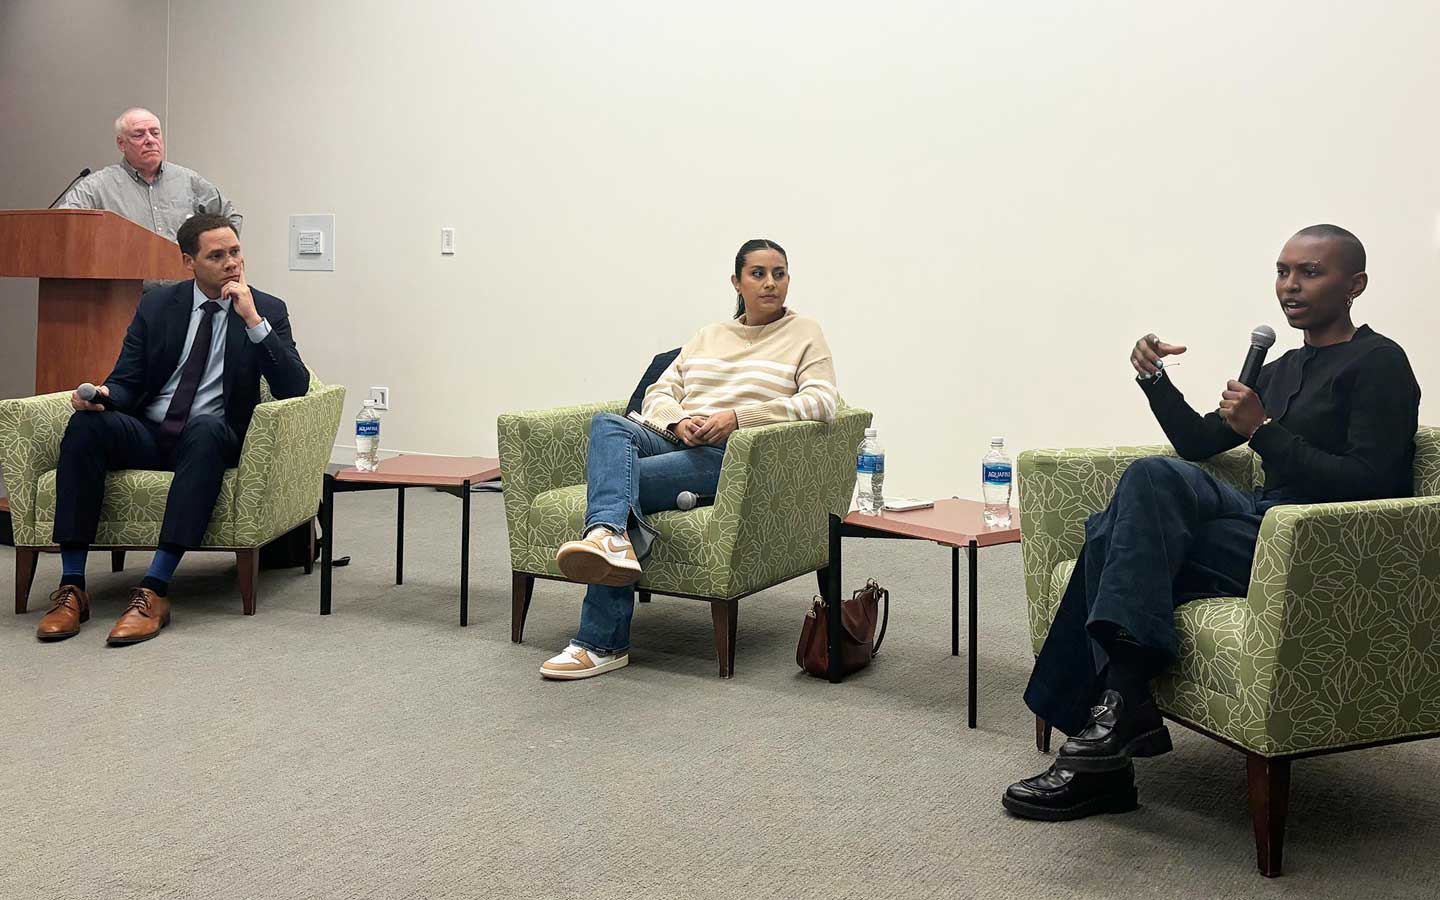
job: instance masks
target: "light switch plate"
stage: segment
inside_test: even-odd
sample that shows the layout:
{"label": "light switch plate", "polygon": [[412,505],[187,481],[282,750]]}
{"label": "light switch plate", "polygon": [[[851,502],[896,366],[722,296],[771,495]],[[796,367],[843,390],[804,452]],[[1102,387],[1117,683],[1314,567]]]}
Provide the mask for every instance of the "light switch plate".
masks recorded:
{"label": "light switch plate", "polygon": [[441,251],[442,255],[453,255],[455,252],[455,227],[441,227]]}
{"label": "light switch plate", "polygon": [[[335,225],[335,214],[290,215],[289,244],[289,269],[293,271],[334,271]],[[318,239],[310,233],[318,234]]]}

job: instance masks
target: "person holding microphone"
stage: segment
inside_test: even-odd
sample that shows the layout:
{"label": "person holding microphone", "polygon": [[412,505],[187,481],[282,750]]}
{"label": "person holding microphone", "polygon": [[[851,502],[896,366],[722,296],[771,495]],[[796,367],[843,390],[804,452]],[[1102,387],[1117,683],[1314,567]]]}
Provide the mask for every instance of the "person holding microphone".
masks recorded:
{"label": "person holding microphone", "polygon": [[128,328],[115,368],[100,387],[71,395],[72,414],[62,439],[56,478],[56,510],[53,537],[62,554],[62,575],[48,612],[36,627],[41,641],[57,641],[77,635],[91,612],[84,567],[100,521],[108,470],[147,469],[175,472],[165,502],[159,545],[144,579],[129,592],[126,608],[106,639],[112,646],[151,640],[170,622],[169,582],[185,551],[200,546],[221,488],[225,469],[235,465],[259,399],[262,375],[278,400],[306,394],[310,376],[294,342],[284,301],[249,286],[236,227],[223,215],[199,214],[185,220],[176,234],[184,265],[195,278],[145,293]]}
{"label": "person holding microphone", "polygon": [[[1368,284],[1364,246],[1353,234],[1332,224],[1305,227],[1286,242],[1276,263],[1276,297],[1289,325],[1304,332],[1304,344],[1261,368],[1251,384],[1231,379],[1220,393],[1217,409],[1203,416],[1190,407],[1164,367],[1164,359],[1187,351],[1150,333],[1136,341],[1129,360],[1156,419],[1181,459],[1157,456],[1138,460],[1126,469],[1107,508],[1087,519],[1083,547],[1025,691],[1024,700],[1034,713],[1069,736],[1049,770],[1009,786],[1001,799],[1006,809],[1020,817],[1056,821],[1136,808],[1133,758],[1154,756],[1171,750],[1170,737],[1148,687],[1177,657],[1174,607],[1197,598],[1246,595],[1259,527],[1266,511],[1277,505],[1411,496],[1420,389],[1404,351],[1396,342],[1353,322],[1353,306]],[[1248,493],[1222,482],[1195,464],[1246,442],[1264,464],[1265,486]]]}

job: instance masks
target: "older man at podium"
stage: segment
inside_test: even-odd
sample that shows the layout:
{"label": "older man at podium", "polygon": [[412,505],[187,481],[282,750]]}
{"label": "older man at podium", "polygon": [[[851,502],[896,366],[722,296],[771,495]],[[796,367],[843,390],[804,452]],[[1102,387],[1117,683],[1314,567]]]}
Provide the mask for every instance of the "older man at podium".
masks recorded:
{"label": "older man at podium", "polygon": [[243,218],[212,183],[194,171],[164,159],[163,135],[160,122],[154,114],[144,108],[132,108],[122,112],[115,122],[116,143],[123,161],[104,168],[80,180],[59,200],[58,208],[108,209],[173,241],[185,220],[198,213],[217,214],[228,219],[238,236]]}

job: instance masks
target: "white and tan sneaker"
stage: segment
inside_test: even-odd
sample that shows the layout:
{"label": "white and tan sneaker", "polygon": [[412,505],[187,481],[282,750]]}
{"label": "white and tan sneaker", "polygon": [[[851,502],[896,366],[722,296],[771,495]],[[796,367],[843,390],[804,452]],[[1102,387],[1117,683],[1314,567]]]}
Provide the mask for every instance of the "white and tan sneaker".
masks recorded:
{"label": "white and tan sneaker", "polygon": [[578,583],[612,586],[628,586],[639,580],[643,573],[630,540],[625,535],[617,535],[604,528],[597,527],[591,529],[584,539],[564,543],[557,552],[556,561],[562,573],[569,579]]}
{"label": "white and tan sneaker", "polygon": [[576,680],[592,677],[611,670],[627,666],[629,661],[628,652],[604,656],[571,643],[564,651],[542,664],[540,671],[544,678],[563,680]]}

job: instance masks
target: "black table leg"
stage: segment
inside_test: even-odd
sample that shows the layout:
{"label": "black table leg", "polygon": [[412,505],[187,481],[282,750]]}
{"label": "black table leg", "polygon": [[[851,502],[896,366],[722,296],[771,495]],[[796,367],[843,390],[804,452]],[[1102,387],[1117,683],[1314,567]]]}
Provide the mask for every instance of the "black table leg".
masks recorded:
{"label": "black table leg", "polygon": [[462,627],[468,625],[468,584],[470,528],[471,488],[470,480],[465,480],[462,487],[462,519],[461,564],[460,623]]}
{"label": "black table leg", "polygon": [[841,560],[841,518],[832,514],[829,518],[829,538],[828,595],[826,599],[827,621],[827,649],[828,679],[832,684],[841,682],[844,676],[841,657],[841,632],[842,628],[841,605],[842,599]]}
{"label": "black table leg", "polygon": [[334,477],[327,473],[323,477],[322,500],[320,515],[320,525],[323,533],[321,567],[321,592],[320,613],[328,616],[331,612],[332,569],[334,536],[333,523]]}
{"label": "black table leg", "polygon": [[969,727],[975,729],[977,722],[977,636],[978,590],[977,575],[978,547],[976,541],[972,540],[968,544],[969,572],[969,654],[968,667],[969,689]]}
{"label": "black table leg", "polygon": [[405,493],[405,486],[398,487],[397,504],[396,560],[395,584],[399,585],[403,583],[404,537]]}
{"label": "black table leg", "polygon": [[959,560],[959,547],[952,547],[952,621],[951,625],[952,635],[952,656],[959,656],[959,627],[958,623],[959,609],[959,588],[958,584]]}

